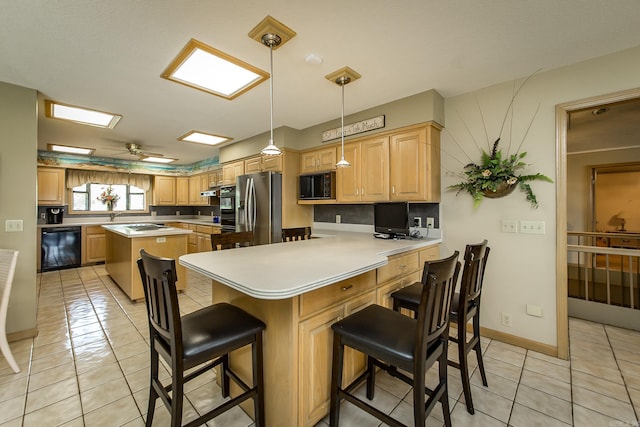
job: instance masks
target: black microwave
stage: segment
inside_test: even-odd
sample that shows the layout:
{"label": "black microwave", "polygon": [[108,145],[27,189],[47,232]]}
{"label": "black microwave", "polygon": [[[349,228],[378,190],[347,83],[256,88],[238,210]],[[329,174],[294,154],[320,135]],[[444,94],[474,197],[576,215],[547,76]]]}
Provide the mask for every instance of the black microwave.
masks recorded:
{"label": "black microwave", "polygon": [[313,200],[336,199],[336,171],[330,171],[321,173],[304,175],[299,175],[299,199],[304,200]]}

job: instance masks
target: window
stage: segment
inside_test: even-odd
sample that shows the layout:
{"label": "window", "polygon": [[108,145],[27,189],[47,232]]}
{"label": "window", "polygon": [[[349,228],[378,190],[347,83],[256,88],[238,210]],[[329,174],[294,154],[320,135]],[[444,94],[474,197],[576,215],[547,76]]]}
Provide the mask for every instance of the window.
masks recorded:
{"label": "window", "polygon": [[[101,193],[107,189],[108,184],[85,184],[72,188],[72,211],[99,212],[107,212],[107,206],[101,202],[98,198]],[[146,211],[145,194],[145,190],[136,186],[123,184],[112,184],[111,187],[114,193],[119,196],[118,202],[113,207],[114,211]]]}

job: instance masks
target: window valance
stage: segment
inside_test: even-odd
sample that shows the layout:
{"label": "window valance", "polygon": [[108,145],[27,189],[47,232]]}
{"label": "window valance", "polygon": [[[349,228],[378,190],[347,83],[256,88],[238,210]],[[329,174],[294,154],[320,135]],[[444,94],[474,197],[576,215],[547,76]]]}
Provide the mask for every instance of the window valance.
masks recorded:
{"label": "window valance", "polygon": [[147,191],[151,188],[151,182],[150,175],[125,173],[84,170],[66,169],[66,184],[67,188],[71,189],[75,187],[89,183],[110,184],[126,184],[135,186]]}

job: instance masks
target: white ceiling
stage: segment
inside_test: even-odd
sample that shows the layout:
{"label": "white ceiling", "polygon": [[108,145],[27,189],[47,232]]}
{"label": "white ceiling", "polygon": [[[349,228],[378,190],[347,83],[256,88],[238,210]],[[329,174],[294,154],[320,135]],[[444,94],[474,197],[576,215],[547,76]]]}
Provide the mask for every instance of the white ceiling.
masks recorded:
{"label": "white ceiling", "polygon": [[[93,156],[131,158],[124,150],[124,143],[137,142],[146,150],[181,159],[176,164],[188,164],[217,155],[215,148],[179,142],[175,139],[193,129],[232,137],[238,141],[269,130],[269,86],[266,82],[231,102],[160,78],[161,73],[191,37],[199,40],[268,72],[270,51],[246,34],[268,14],[296,31],[296,37],[274,52],[274,127],[286,125],[299,130],[340,116],[340,89],[323,77],[347,64],[363,76],[347,87],[345,115],[431,89],[449,97],[512,79],[524,77],[539,69],[546,70],[640,45],[640,1],[632,0],[601,1],[597,0],[415,0],[287,1],[103,0],[0,0],[0,81],[37,89],[44,98],[124,115],[115,129],[105,130],[43,118],[39,119],[39,149],[51,143],[97,148]],[[306,63],[304,57],[313,53],[324,59],[318,66]]]}

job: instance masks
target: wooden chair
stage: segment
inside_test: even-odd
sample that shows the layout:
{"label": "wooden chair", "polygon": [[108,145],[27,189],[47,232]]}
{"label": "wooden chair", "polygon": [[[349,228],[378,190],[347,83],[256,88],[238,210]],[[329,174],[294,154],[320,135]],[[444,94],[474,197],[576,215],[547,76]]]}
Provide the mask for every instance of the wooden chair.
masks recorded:
{"label": "wooden chair", "polygon": [[[203,424],[251,397],[254,401],[255,427],[265,425],[263,374],[262,334],[265,327],[264,323],[239,308],[226,303],[215,304],[180,317],[177,293],[175,285],[176,277],[175,260],[153,256],[141,249],[138,265],[142,280],[149,320],[151,365],[151,380],[146,425],[152,426],[156,400],[159,396],[171,414],[171,427],[181,426],[184,394],[184,384],[220,364],[219,375],[223,397],[229,397],[229,379],[233,379],[244,392],[228,400],[188,424],[188,426]],[[249,387],[229,368],[229,353],[250,344],[252,351],[253,386]],[[159,355],[170,365],[172,377],[170,383],[163,385],[159,378]],[[185,371],[198,368],[186,375]]]}
{"label": "wooden chair", "polygon": [[2,297],[0,304],[0,348],[4,356],[15,373],[21,372],[13,356],[6,336],[6,319],[10,294],[19,252],[15,250],[5,249],[0,249],[0,290]]}
{"label": "wooden chair", "polygon": [[[417,320],[376,304],[367,307],[333,324],[333,350],[330,413],[330,427],[338,427],[340,411],[340,402],[343,398],[390,426],[402,426],[403,424],[358,398],[353,394],[357,387],[366,380],[366,396],[370,401],[374,398],[376,366],[407,383],[413,386],[414,425],[423,427],[427,417],[439,400],[441,404],[446,427],[451,427],[450,413],[447,389],[447,352],[450,308],[460,264],[457,260],[459,254],[457,250],[453,255],[445,259],[425,263],[423,270],[421,300]],[[367,366],[365,372],[348,385],[342,389],[343,358],[345,345],[366,354]],[[437,361],[439,366],[438,383],[432,391],[425,387],[425,373]],[[410,372],[412,378],[400,371]],[[425,403],[425,393],[428,397]]]}
{"label": "wooden chair", "polygon": [[228,249],[245,246],[254,246],[254,236],[252,231],[245,231],[243,232],[237,232],[217,234],[211,234],[212,251]]}
{"label": "wooden chair", "polygon": [[306,240],[311,239],[311,227],[300,227],[294,228],[282,229],[282,240],[283,242],[299,240]]}
{"label": "wooden chair", "polygon": [[[454,294],[451,311],[451,322],[457,323],[457,337],[450,336],[449,339],[458,344],[458,362],[449,360],[448,364],[460,370],[467,411],[471,414],[475,413],[471,392],[467,355],[471,350],[475,351],[481,377],[484,387],[488,385],[483,363],[480,339],[480,300],[485,268],[490,250],[485,239],[483,242],[466,246],[464,257],[464,266],[459,293]],[[420,302],[420,284],[418,283],[395,292],[391,295],[394,301],[394,310],[399,311],[402,307],[411,310],[416,316]],[[467,342],[467,324],[471,319],[473,324],[473,337]]]}

